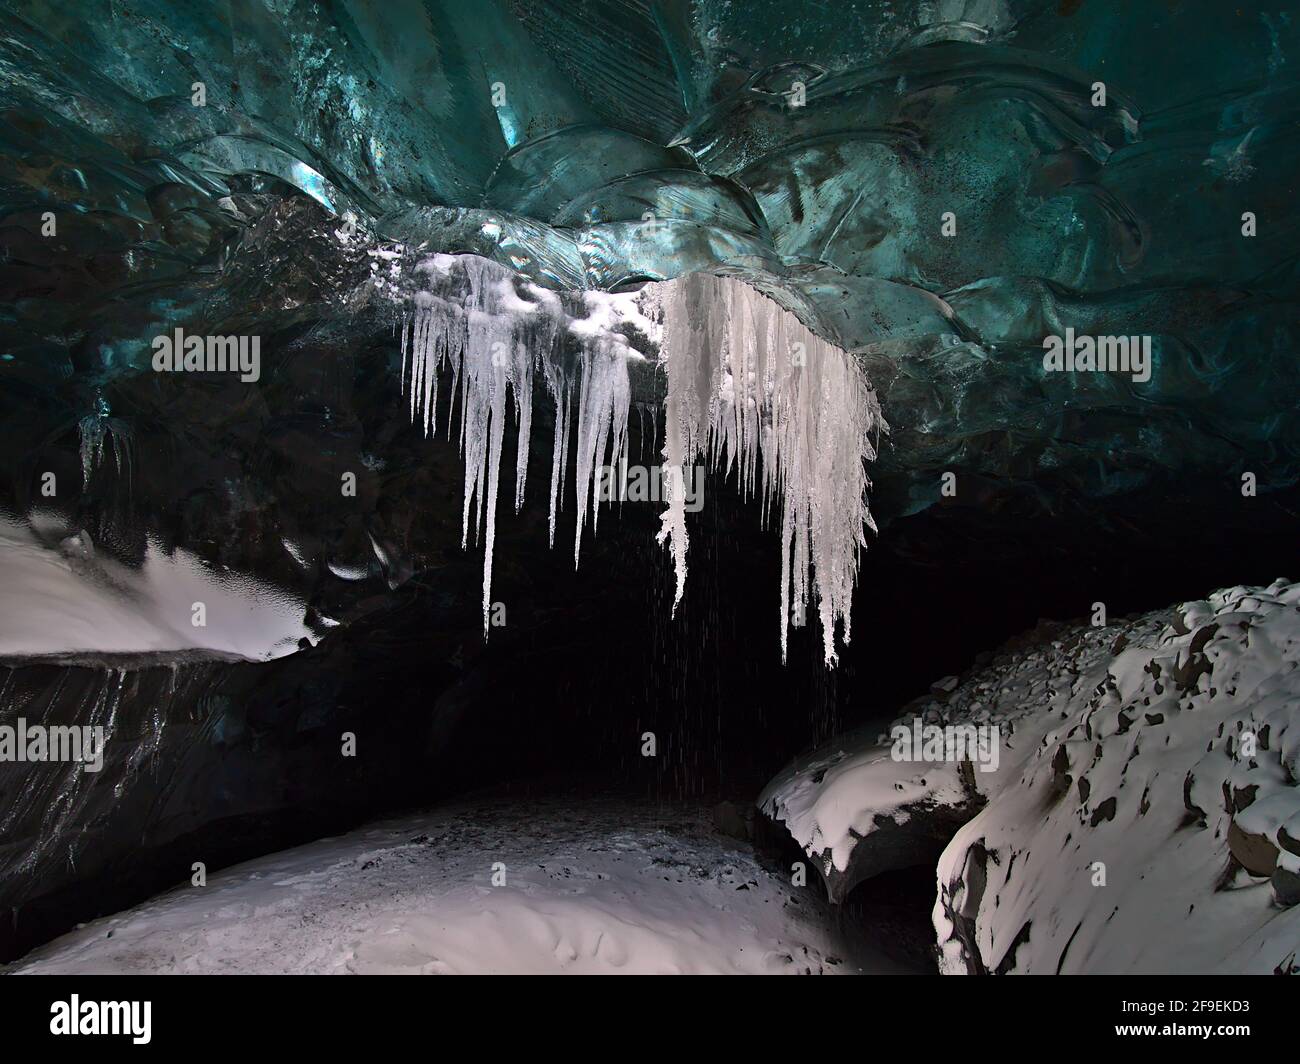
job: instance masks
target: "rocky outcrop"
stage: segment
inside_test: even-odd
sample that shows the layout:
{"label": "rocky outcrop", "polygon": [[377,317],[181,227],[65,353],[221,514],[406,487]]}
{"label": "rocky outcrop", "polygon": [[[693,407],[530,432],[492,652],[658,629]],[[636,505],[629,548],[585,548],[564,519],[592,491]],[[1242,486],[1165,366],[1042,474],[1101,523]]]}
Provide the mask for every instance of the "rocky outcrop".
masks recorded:
{"label": "rocky outcrop", "polygon": [[[1292,833],[1300,820],[1300,586],[1279,581],[1266,588],[1235,587],[1179,607],[1157,633],[1128,631],[1125,647],[1108,659],[1075,662],[1077,696],[1018,776],[957,834],[939,862],[935,918],[945,971],[1082,972],[1271,972],[1300,946]],[[1060,789],[1062,767],[1076,786]]]}
{"label": "rocky outcrop", "polygon": [[[1036,628],[1010,640],[979,667],[961,677],[945,677],[932,685],[930,694],[910,703],[887,728],[866,727],[795,761],[769,783],[757,802],[762,812],[785,828],[815,861],[831,898],[840,902],[858,884],[885,871],[934,863],[960,826],[969,821],[1037,749],[1044,731],[1066,711],[1072,688],[1063,675],[1050,673],[1045,664],[1056,656],[1104,657],[1117,640],[1114,631],[1041,621]],[[993,739],[996,726],[996,750],[966,750],[967,756],[946,757],[946,749],[925,749],[924,738],[935,729],[972,729]],[[909,739],[896,750],[895,734]]]}
{"label": "rocky outcrop", "polygon": [[[934,918],[943,970],[950,973],[1157,972],[1267,972],[1286,969],[1300,939],[1300,585],[1278,581],[1265,588],[1237,587],[1213,593],[1207,599],[1106,626],[1050,631],[1046,640],[1002,654],[940,696],[908,707],[928,726],[996,726],[1001,764],[984,773],[976,757],[946,756],[932,764],[905,757],[889,735],[853,738],[792,765],[769,785],[759,802],[819,862],[832,897],[839,900],[854,884],[897,864],[900,824],[912,841],[937,834],[956,819],[965,819],[938,856]],[[905,859],[924,859],[924,848],[913,844]]]}

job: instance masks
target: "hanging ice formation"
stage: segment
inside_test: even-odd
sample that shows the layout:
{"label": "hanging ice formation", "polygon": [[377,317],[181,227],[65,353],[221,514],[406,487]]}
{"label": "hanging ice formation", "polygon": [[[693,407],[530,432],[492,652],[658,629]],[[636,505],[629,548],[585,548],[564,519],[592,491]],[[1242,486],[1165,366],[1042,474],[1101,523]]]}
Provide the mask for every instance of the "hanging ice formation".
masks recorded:
{"label": "hanging ice formation", "polygon": [[78,423],[80,442],[79,450],[83,475],[83,485],[88,486],[94,473],[103,463],[106,451],[111,449],[119,478],[125,475],[125,488],[128,499],[131,491],[132,463],[131,435],[129,428],[122,422],[110,416],[109,403],[100,395],[96,400],[94,413],[86,415]]}
{"label": "hanging ice formation", "polygon": [[576,338],[581,353],[576,367],[562,357],[560,339],[567,322],[557,295],[535,286],[526,286],[535,303],[517,293],[512,273],[488,260],[472,256],[437,256],[423,264],[426,271],[445,279],[463,269],[468,288],[462,297],[447,298],[429,291],[416,294],[414,313],[403,323],[401,384],[410,397],[412,420],[424,425],[426,436],[437,432],[438,372],[449,365],[452,377],[447,434],[450,439],[452,413],[459,398],[461,450],[465,465],[462,546],[468,545],[472,509],[475,535],[484,541],[483,617],[486,634],[491,614],[491,583],[499,473],[509,391],[519,427],[514,492],[516,512],[522,507],[529,458],[534,370],[540,363],[546,388],[557,405],[550,497],[550,540],[553,547],[557,508],[562,505],[577,376],[577,516],[574,550],[576,567],[588,504],[595,528],[598,498],[594,488],[601,464],[621,465],[625,460],[630,392],[626,340],[617,333]]}
{"label": "hanging ice formation", "polygon": [[[675,608],[685,589],[688,543],[684,481],[698,458],[735,474],[744,497],[761,496],[764,519],[780,508],[782,561],[780,612],[783,659],[788,627],[804,625],[810,601],[817,603],[826,662],[834,662],[836,633],[849,642],[851,601],[867,527],[875,528],[868,508],[866,463],[875,457],[873,438],[885,427],[874,393],[854,358],[810,331],[788,312],[738,279],[697,274],[647,287],[637,299],[661,321],[659,359],[667,380],[662,450],[667,496],[659,539],[671,551],[676,571]],[[533,301],[520,297],[510,271],[480,258],[439,256],[424,265],[444,280],[460,269],[469,288],[460,296],[421,292],[403,328],[402,388],[409,392],[412,418],[430,434],[436,431],[438,372],[449,366],[452,384],[447,433],[459,397],[461,450],[465,461],[462,545],[468,543],[470,524],[485,541],[483,604],[485,633],[489,624],[496,499],[509,389],[520,429],[514,489],[516,511],[522,506],[527,467],[534,369],[541,365],[544,384],[557,405],[550,494],[550,538],[553,546],[556,512],[563,502],[571,436],[575,431],[576,566],[587,514],[596,528],[600,467],[626,468],[631,393],[627,362],[636,356],[619,333],[572,329],[555,293],[525,285]],[[573,334],[581,354],[576,361],[563,358],[564,332]]]}
{"label": "hanging ice formation", "polygon": [[[693,274],[649,288],[647,295],[663,312],[660,357],[668,382],[662,455],[666,469],[681,471],[666,479],[677,489],[698,456],[735,473],[745,498],[761,492],[764,519],[779,504],[782,560],[780,600],[782,656],[785,660],[788,627],[804,625],[809,602],[815,598],[822,630],[825,661],[834,663],[836,629],[849,642],[851,602],[866,526],[876,530],[868,508],[866,463],[875,458],[874,439],[885,426],[874,392],[853,356],[814,334],[788,312],[740,280],[704,274]],[[677,577],[675,606],[684,592],[688,546],[684,492],[676,489],[664,514],[659,539],[672,551]]]}

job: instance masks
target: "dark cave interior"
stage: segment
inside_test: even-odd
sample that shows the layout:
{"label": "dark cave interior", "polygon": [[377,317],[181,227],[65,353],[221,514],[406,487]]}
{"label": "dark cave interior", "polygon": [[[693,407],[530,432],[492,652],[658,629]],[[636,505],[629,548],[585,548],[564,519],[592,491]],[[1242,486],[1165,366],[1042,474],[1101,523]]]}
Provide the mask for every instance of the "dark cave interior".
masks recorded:
{"label": "dark cave interior", "polygon": [[[173,700],[211,740],[214,717],[231,732],[210,764],[195,756],[196,778],[179,783],[186,761],[170,769],[182,802],[160,818],[164,835],[151,845],[122,809],[100,814],[99,864],[90,875],[12,907],[0,941],[0,959],[10,960],[81,922],[123,908],[183,880],[194,852],[202,852],[213,870],[387,815],[469,794],[507,795],[524,802],[551,795],[619,796],[670,812],[682,804],[749,809],[763,782],[798,752],[864,725],[885,723],[942,677],[964,672],[1012,638],[1028,636],[1041,620],[1083,622],[1099,600],[1113,618],[1196,596],[1197,590],[1237,582],[1265,584],[1293,561],[1297,490],[1244,500],[1233,482],[1204,486],[1181,507],[1155,504],[1104,525],[1048,516],[1013,519],[952,501],[887,525],[865,556],[855,603],[856,633],[833,670],[824,666],[815,630],[795,630],[784,665],[777,649],[776,545],[755,502],[744,502],[720,472],[705,479],[706,505],[692,520],[692,584],[673,617],[670,566],[656,540],[658,507],[630,501],[607,511],[576,572],[563,543],[573,515],[562,516],[557,549],[545,549],[545,506],[534,500],[499,521],[495,594],[506,606],[505,623],[484,637],[478,607],[481,551],[448,550],[445,564],[376,599],[360,618],[290,657],[266,663],[199,662],[180,685],[168,664],[130,673],[132,686],[121,705],[144,725],[153,706]],[[881,906],[903,931],[882,941],[923,968],[928,961],[916,942],[931,902],[908,886],[932,873],[920,865],[859,886],[838,918],[844,926],[891,926]],[[68,706],[95,696],[106,667],[51,664],[7,667],[7,685]],[[768,831],[754,839],[773,860],[799,854],[789,839]],[[365,759],[339,759],[339,736],[349,730],[367,747]],[[416,441],[454,467],[455,443]],[[146,795],[135,822],[160,820]],[[656,736],[656,757],[641,754],[646,732]],[[168,824],[169,815],[193,822],[179,831]]]}

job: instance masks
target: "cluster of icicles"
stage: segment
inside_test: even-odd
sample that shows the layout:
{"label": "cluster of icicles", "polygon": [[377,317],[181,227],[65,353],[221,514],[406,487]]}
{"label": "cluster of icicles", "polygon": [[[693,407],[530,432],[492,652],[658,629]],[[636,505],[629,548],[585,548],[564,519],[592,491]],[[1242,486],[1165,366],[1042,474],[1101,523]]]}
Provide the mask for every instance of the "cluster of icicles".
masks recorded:
{"label": "cluster of icicles", "polygon": [[[780,633],[783,660],[788,629],[804,625],[810,602],[816,604],[827,663],[835,661],[836,632],[845,643],[850,639],[850,609],[866,527],[874,528],[867,502],[867,462],[875,458],[874,441],[884,425],[875,395],[854,358],[812,333],[791,314],[740,280],[697,274],[648,286],[635,297],[645,318],[656,324],[660,368],[667,377],[662,458],[668,488],[659,540],[670,550],[676,570],[675,610],[685,590],[689,540],[683,487],[698,459],[735,476],[744,497],[759,496],[765,522],[779,506],[782,555]],[[452,294],[425,291],[418,294],[402,329],[402,389],[408,394],[412,419],[430,435],[438,430],[438,374],[450,369],[452,393],[445,418],[449,437],[458,404],[460,443],[465,464],[462,546],[468,544],[471,526],[484,543],[483,611],[486,632],[491,608],[492,562],[500,465],[508,409],[519,423],[514,495],[516,510],[523,506],[536,370],[557,407],[550,486],[550,542],[554,545],[557,509],[562,507],[572,444],[577,512],[573,554],[577,565],[587,516],[595,529],[599,513],[601,466],[622,470],[626,476],[631,395],[628,359],[644,357],[631,350],[622,335],[608,330],[573,328],[558,296],[531,284],[516,290],[515,275],[497,264],[473,256],[438,256],[423,267],[444,282],[456,275]]]}

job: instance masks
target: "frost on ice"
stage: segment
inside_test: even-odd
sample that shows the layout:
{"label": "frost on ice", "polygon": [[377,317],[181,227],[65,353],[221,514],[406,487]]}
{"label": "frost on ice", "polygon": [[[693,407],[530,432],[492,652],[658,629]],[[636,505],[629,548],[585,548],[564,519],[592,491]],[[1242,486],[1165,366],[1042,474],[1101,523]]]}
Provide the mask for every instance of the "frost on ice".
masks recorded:
{"label": "frost on ice", "polygon": [[677,576],[674,609],[684,593],[689,543],[684,485],[697,459],[736,476],[742,495],[761,497],[763,516],[779,513],[782,557],[780,617],[783,658],[788,627],[804,625],[810,604],[817,605],[827,663],[835,661],[835,633],[849,641],[851,600],[870,517],[866,463],[875,458],[874,436],[885,427],[872,389],[853,357],[810,331],[786,310],[737,279],[700,274],[651,285],[637,295],[579,294],[586,317],[570,314],[557,294],[517,279],[501,266],[473,256],[434,256],[420,264],[431,289],[418,293],[402,330],[402,384],[414,419],[431,435],[438,426],[438,374],[451,370],[447,434],[458,403],[461,452],[464,458],[463,546],[472,528],[485,541],[483,604],[485,632],[488,624],[498,479],[507,410],[511,407],[520,427],[514,490],[516,511],[523,505],[536,370],[557,407],[550,493],[550,534],[552,545],[573,438],[576,514],[574,557],[577,565],[586,520],[597,525],[601,466],[626,470],[631,392],[628,361],[645,357],[629,345],[625,332],[640,330],[659,345],[658,361],[667,385],[662,449],[667,497],[659,539],[672,553]]}

